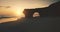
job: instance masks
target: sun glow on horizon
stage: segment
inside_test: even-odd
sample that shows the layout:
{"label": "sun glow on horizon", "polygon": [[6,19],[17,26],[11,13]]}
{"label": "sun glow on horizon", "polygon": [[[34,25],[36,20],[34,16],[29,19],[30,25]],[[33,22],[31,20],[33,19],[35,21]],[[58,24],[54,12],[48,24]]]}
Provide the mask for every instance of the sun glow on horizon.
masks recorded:
{"label": "sun glow on horizon", "polygon": [[19,6],[14,6],[10,9],[13,10],[17,17],[18,16],[24,16],[23,12],[24,8]]}

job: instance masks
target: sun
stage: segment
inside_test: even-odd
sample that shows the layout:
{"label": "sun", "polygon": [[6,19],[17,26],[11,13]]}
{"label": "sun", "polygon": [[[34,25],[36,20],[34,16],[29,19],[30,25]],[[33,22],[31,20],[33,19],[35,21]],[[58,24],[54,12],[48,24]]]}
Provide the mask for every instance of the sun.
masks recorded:
{"label": "sun", "polygon": [[15,15],[20,17],[24,17],[23,10],[24,12],[24,9],[21,5],[21,7],[16,5],[14,6],[12,6],[11,9]]}
{"label": "sun", "polygon": [[21,8],[16,8],[16,13],[15,11],[16,15],[22,16],[23,14],[23,10],[25,9]]}
{"label": "sun", "polygon": [[17,16],[24,16],[23,12],[24,8],[18,6],[14,8],[14,10]]}

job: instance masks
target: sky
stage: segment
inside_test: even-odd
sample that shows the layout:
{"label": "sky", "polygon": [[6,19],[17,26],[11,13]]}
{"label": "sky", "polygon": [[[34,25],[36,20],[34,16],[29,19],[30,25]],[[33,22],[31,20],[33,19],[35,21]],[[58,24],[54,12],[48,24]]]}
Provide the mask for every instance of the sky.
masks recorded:
{"label": "sky", "polygon": [[[18,17],[24,17],[24,14],[22,13],[23,11],[26,7],[27,9],[31,9],[31,8],[43,8],[43,7],[46,7],[49,6],[50,4],[54,3],[60,0],[0,0],[0,17],[1,15],[5,15],[6,16],[16,17],[17,19]],[[0,22],[4,22],[2,21],[3,19]],[[14,20],[15,18],[13,19]],[[11,21],[9,20],[9,21]],[[7,19],[6,19],[7,20]],[[4,21],[5,21],[5,20]]]}

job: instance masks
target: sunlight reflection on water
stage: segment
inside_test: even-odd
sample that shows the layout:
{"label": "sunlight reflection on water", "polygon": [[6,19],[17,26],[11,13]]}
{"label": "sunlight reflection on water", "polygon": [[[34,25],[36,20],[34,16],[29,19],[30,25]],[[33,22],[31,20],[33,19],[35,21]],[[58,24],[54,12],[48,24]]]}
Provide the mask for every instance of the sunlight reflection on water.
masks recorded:
{"label": "sunlight reflection on water", "polygon": [[0,19],[0,23],[8,22],[17,20],[17,18],[3,18],[5,19]]}

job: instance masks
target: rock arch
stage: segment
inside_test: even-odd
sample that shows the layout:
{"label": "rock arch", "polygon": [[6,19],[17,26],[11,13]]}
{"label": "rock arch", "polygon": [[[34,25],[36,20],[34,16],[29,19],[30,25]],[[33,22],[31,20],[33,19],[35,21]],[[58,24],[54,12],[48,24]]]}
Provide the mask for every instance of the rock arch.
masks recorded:
{"label": "rock arch", "polygon": [[46,8],[36,8],[34,9],[24,9],[24,11],[23,12],[26,18],[32,18],[34,13],[37,12],[40,14],[38,15],[42,15],[38,17],[44,17],[48,15],[46,14],[47,12]]}

